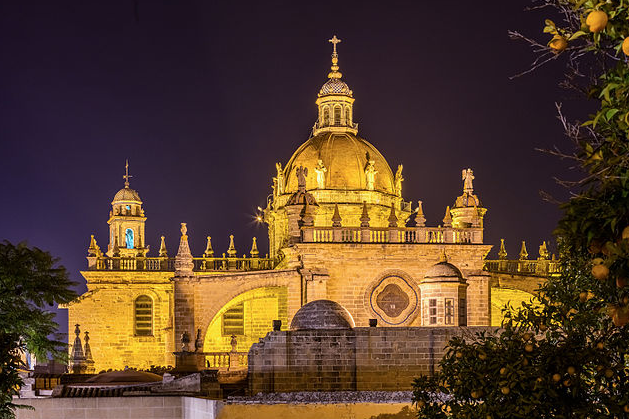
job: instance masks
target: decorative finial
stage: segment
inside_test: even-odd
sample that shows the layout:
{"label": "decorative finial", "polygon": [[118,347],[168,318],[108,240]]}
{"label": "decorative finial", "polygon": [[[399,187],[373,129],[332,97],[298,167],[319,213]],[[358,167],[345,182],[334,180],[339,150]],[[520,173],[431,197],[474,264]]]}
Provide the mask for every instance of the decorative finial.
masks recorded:
{"label": "decorative finial", "polygon": [[505,242],[504,244],[505,239],[501,239],[500,249],[499,250],[498,255],[499,259],[505,260],[506,258],[507,260],[507,252],[505,246]]}
{"label": "decorative finial", "polygon": [[447,206],[446,209],[445,215],[443,219],[444,227],[451,227],[452,225],[452,220],[450,208],[451,207]]}
{"label": "decorative finial", "polygon": [[125,175],[122,177],[125,179],[125,183],[124,184],[125,188],[129,188],[129,178],[134,176],[130,175],[129,174],[129,168],[128,159],[126,160],[125,169]]}
{"label": "decorative finial", "polygon": [[328,77],[332,79],[334,78],[339,79],[342,77],[342,73],[339,72],[337,46],[337,44],[342,41],[334,35],[333,38],[329,39],[329,42],[333,44],[333,48],[331,72],[329,73]]}
{"label": "decorative finial", "polygon": [[362,212],[360,219],[361,223],[361,227],[369,227],[370,218],[368,214],[367,204],[366,201],[363,201],[363,205]]}
{"label": "decorative finial", "polygon": [[257,241],[256,237],[253,237],[252,243],[252,247],[250,253],[252,258],[256,258],[259,257],[259,251],[257,247]]}
{"label": "decorative finial", "polygon": [[417,226],[423,227],[425,224],[426,219],[423,212],[423,205],[422,207],[423,202],[420,200],[418,200],[418,207],[416,211],[417,213],[415,219],[416,224],[417,222]]}
{"label": "decorative finial", "polygon": [[541,260],[548,260],[550,257],[550,252],[548,251],[546,241],[542,241],[544,242],[539,246],[539,255],[538,259]]}
{"label": "decorative finial", "polygon": [[180,229],[182,236],[187,236],[187,223],[181,223],[181,229]]}
{"label": "decorative finial", "polygon": [[332,218],[332,226],[335,227],[340,227],[342,226],[341,222],[342,220],[339,211],[338,204],[335,204],[334,212]]}
{"label": "decorative finial", "polygon": [[230,235],[230,243],[227,252],[228,257],[237,257],[237,253],[234,242],[234,236],[232,235]]}
{"label": "decorative finial", "polygon": [[519,256],[519,260],[524,260],[528,259],[528,253],[526,247],[525,241],[522,241],[522,244]]}
{"label": "decorative finial", "polygon": [[388,220],[390,229],[391,228],[399,227],[398,226],[398,217],[396,216],[395,207],[396,206],[392,205],[391,208],[390,214]]}
{"label": "decorative finial", "polygon": [[159,253],[159,257],[167,257],[167,249],[165,243],[165,236],[161,236],[161,239]]}
{"label": "decorative finial", "polygon": [[448,262],[448,258],[444,247],[443,249],[442,247],[440,256],[439,261],[439,263],[446,263]]}
{"label": "decorative finial", "polygon": [[206,248],[203,255],[205,258],[209,258],[214,257],[214,252],[212,246],[211,240],[211,236],[207,236],[207,241]]}

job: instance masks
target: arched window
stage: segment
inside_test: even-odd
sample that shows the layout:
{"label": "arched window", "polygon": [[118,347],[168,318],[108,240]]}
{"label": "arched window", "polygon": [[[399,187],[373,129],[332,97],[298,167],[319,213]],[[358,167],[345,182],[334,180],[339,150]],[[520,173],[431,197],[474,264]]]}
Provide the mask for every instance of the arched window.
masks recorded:
{"label": "arched window", "polygon": [[137,297],[135,301],[135,336],[150,336],[153,334],[152,329],[152,299],[146,295],[142,295]]}
{"label": "arched window", "polygon": [[125,232],[125,236],[126,248],[129,249],[133,249],[134,247],[134,233],[133,229],[129,228],[127,228]]}
{"label": "arched window", "polygon": [[323,112],[323,125],[325,126],[329,125],[330,121],[330,111],[328,106],[325,106]]}
{"label": "arched window", "polygon": [[336,106],[334,109],[334,125],[340,125],[341,123],[341,112],[342,110],[340,106]]}
{"label": "arched window", "polygon": [[351,118],[350,109],[347,105],[345,108],[345,119],[346,125],[351,125]]}

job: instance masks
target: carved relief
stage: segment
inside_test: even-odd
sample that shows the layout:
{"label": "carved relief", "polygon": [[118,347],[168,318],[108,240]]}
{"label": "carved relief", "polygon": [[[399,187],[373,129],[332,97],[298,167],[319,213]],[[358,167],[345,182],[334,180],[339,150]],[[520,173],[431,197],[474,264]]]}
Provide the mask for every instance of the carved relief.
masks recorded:
{"label": "carved relief", "polygon": [[376,305],[390,317],[397,317],[409,306],[409,297],[397,284],[389,283],[376,298]]}

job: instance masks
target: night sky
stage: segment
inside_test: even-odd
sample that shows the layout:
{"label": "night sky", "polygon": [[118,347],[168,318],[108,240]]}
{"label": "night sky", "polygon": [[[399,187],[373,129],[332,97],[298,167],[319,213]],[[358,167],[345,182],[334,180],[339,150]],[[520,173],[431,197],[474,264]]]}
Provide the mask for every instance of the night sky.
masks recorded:
{"label": "night sky", "polygon": [[131,185],[144,200],[149,255],[156,256],[160,235],[165,235],[170,256],[176,254],[180,222],[187,222],[194,255],[202,253],[207,235],[212,235],[215,252],[223,253],[233,232],[239,255],[250,250],[252,236],[259,237],[261,253],[267,253],[266,229],[254,221],[256,206],[265,206],[277,160],[285,164],[298,146],[307,140],[316,116],[315,98],[329,71],[331,47],[327,40],[335,34],[343,40],[339,47],[340,68],[356,99],[354,115],[361,135],[377,147],[393,168],[404,163],[404,199],[423,202],[428,226],[441,224],[445,209],[462,192],[461,169],[471,167],[476,175],[475,190],[489,211],[485,219],[485,242],[497,245],[505,237],[510,256],[516,257],[521,240],[526,240],[530,256],[537,257],[538,244],[549,239],[560,214],[557,208],[539,198],[542,189],[563,200],[568,195],[552,178],[574,178],[566,163],[534,150],[556,146],[571,150],[556,118],[555,101],[565,102],[570,118],[585,120],[588,104],[557,87],[565,62],[561,58],[530,75],[510,81],[509,77],[526,69],[534,57],[528,45],[508,39],[507,32],[511,28],[545,41],[542,31],[545,12],[524,12],[527,1],[447,2],[239,2],[127,0],[92,2],[0,2],[0,238],[15,242],[24,240],[61,258],[81,292],[86,288],[78,271],[85,268],[90,233],[106,250],[108,213],[113,196],[123,185],[125,158],[130,161]]}

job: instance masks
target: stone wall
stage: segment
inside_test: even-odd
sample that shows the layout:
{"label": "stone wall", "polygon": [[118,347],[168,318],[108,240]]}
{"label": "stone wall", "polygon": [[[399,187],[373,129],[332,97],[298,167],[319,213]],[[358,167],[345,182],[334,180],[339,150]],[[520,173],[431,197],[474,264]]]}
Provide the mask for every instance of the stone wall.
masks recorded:
{"label": "stone wall", "polygon": [[[492,246],[473,244],[401,244],[321,243],[300,243],[295,246],[305,270],[325,271],[325,282],[318,288],[325,288],[325,298],[338,302],[350,312],[357,326],[368,326],[369,319],[376,317],[369,305],[369,295],[380,280],[390,275],[400,275],[414,288],[418,286],[428,269],[439,261],[441,250],[445,249],[449,262],[461,270],[468,283],[467,316],[468,325],[485,326],[490,324],[490,299],[489,278],[481,273],[484,258]],[[411,316],[398,326],[421,326],[421,316]],[[306,295],[304,303],[320,298],[321,291],[316,296]],[[421,311],[418,305],[416,312]]]}
{"label": "stone wall", "polygon": [[[70,332],[74,331],[74,325],[78,323],[82,332],[88,331],[90,336],[90,345],[95,363],[95,372],[108,369],[120,369],[125,367],[146,368],[152,365],[174,365],[172,319],[171,310],[173,293],[172,272],[106,271],[87,271],[82,273],[87,281],[88,291],[75,302],[68,304],[68,320]],[[141,295],[148,295],[153,301],[153,332],[151,336],[136,336],[134,329],[135,313],[135,299]],[[75,339],[71,333],[70,343]]]}
{"label": "stone wall", "polygon": [[487,328],[479,327],[457,328],[452,327],[436,328],[407,327],[391,328],[357,327],[345,330],[315,330],[271,332],[258,343],[253,345],[249,352],[249,383],[251,395],[261,392],[325,391],[370,391],[374,390],[393,391],[410,390],[414,378],[432,373],[443,355],[445,345],[453,335],[465,334],[472,337],[474,333]]}
{"label": "stone wall", "polygon": [[402,418],[417,417],[410,408],[410,402],[369,402],[281,403],[272,403],[268,404],[256,402],[225,403],[220,401],[188,397],[152,397],[132,397],[27,399],[15,400],[20,404],[32,406],[35,410],[18,409],[16,413],[18,419],[97,419],[114,418],[119,419],[142,418],[193,419],[247,419],[251,418],[262,419],[291,418],[310,419],[337,418],[370,419],[379,415],[384,418]]}

